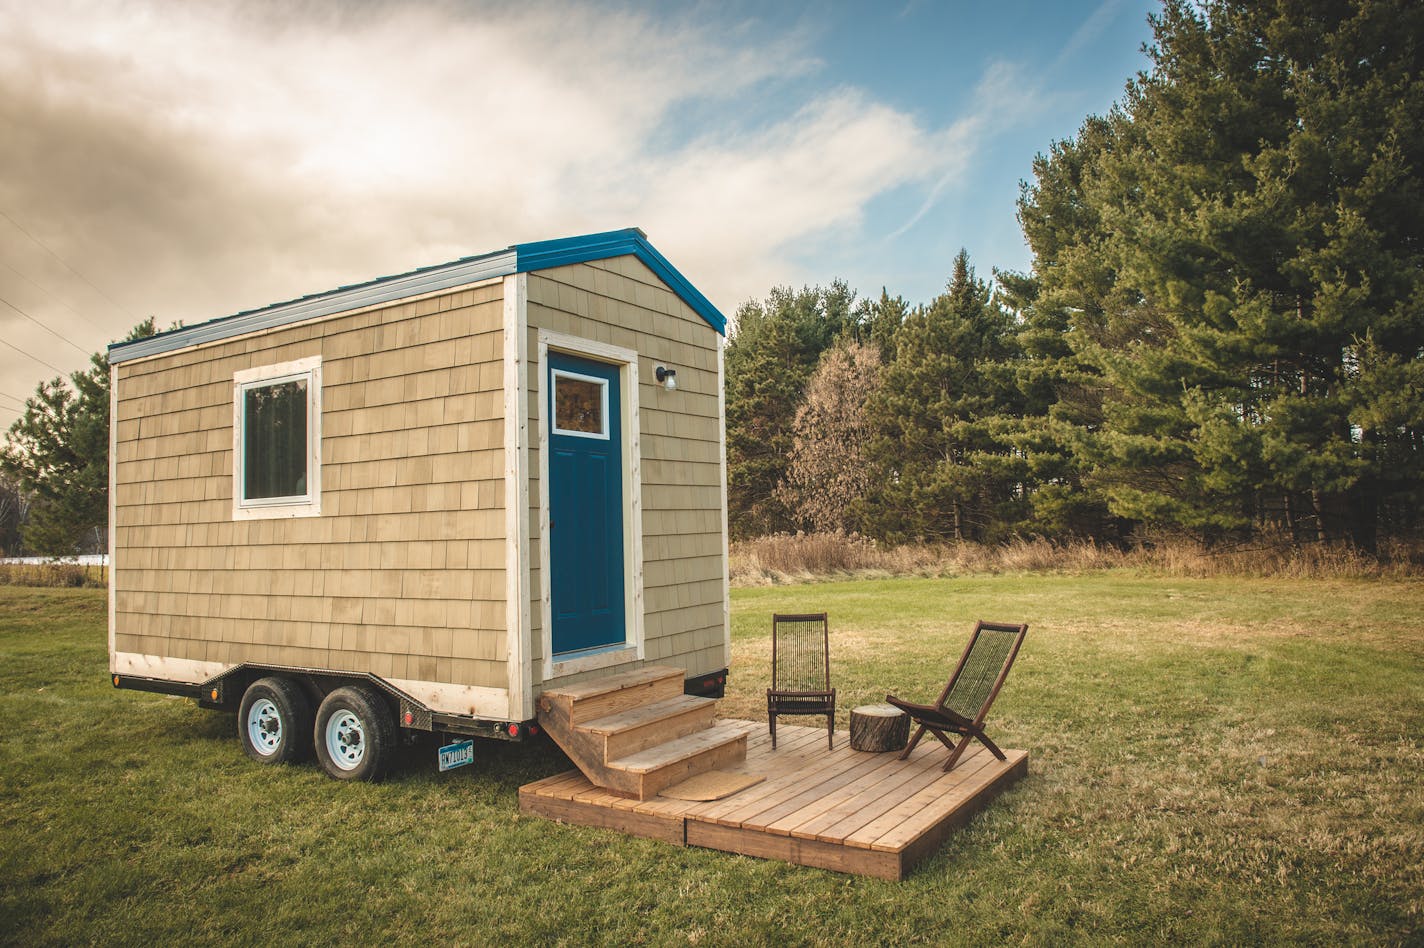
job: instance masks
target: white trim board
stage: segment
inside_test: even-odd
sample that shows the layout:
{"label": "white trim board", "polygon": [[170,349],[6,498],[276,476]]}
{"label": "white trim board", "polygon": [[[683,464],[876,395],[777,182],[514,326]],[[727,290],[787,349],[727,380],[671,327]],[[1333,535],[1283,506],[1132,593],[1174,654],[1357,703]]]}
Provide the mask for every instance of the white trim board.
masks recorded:
{"label": "white trim board", "polygon": [[108,525],[108,575],[107,590],[108,646],[111,673],[115,672],[117,599],[117,573],[115,569],[116,535],[117,531],[116,518],[117,507],[116,490],[118,411],[118,367],[111,364],[109,379],[110,389],[109,400],[108,489],[107,507]]}
{"label": "white trim board", "polygon": [[[542,668],[542,682],[582,672],[644,660],[645,651],[643,579],[643,533],[641,499],[641,420],[639,404],[639,355],[631,349],[540,328],[537,341],[537,365],[540,373],[538,427],[539,465],[539,525],[541,586],[540,593]],[[543,379],[549,349],[617,365],[622,389],[623,479],[623,514],[625,585],[625,639],[623,645],[589,654],[577,654],[561,661],[552,653],[552,605],[549,585],[550,555],[548,457],[550,430],[549,412],[544,409],[548,395]]]}
{"label": "white trim board", "polygon": [[720,475],[721,531],[723,595],[724,655],[721,663],[723,668],[730,667],[731,649],[729,520],[725,397],[725,339],[719,336],[717,340],[717,357],[718,425],[718,436]]}
{"label": "white trim board", "polygon": [[[503,689],[435,682],[388,678],[384,680],[435,712],[501,719],[508,705],[508,693]],[[113,653],[111,661],[111,673],[191,684],[201,684],[233,668],[236,664],[192,660],[125,652]]]}
{"label": "white trim board", "polygon": [[529,406],[527,334],[527,274],[519,273],[503,278],[503,376],[505,520],[506,541],[505,574],[507,645],[506,655],[508,719],[523,721],[533,717],[532,663],[528,652],[532,633],[529,544],[530,534],[530,510],[528,426]]}

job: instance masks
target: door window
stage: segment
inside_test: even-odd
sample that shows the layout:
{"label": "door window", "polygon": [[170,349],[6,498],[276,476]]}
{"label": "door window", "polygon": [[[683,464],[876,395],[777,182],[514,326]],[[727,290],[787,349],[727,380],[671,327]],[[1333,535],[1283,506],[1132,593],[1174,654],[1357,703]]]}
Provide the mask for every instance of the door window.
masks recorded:
{"label": "door window", "polygon": [[607,440],[609,436],[608,427],[608,384],[607,380],[555,369],[553,373],[554,433],[558,434]]}

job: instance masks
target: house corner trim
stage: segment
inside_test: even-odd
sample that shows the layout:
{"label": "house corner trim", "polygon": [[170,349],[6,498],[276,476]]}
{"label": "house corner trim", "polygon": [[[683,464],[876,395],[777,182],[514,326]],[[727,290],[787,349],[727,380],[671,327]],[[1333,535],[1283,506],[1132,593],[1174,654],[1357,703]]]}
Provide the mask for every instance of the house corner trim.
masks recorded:
{"label": "house corner trim", "polygon": [[532,670],[530,651],[531,626],[529,538],[530,534],[527,333],[527,274],[517,273],[503,277],[503,394],[505,469],[506,603],[508,700],[510,720],[527,720],[533,717]]}

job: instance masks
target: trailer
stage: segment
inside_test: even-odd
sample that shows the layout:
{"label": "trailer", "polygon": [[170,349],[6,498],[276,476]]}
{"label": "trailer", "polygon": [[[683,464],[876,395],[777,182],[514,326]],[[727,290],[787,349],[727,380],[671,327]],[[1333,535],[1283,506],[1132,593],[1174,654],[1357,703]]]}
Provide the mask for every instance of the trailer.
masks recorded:
{"label": "trailer", "polygon": [[[423,732],[520,741],[537,729],[540,696],[649,670],[681,669],[684,694],[721,697],[729,662],[726,469],[722,387],[725,317],[635,229],[532,243],[325,292],[111,346],[109,656],[114,687],[188,696],[207,708],[234,710],[245,753],[263,764],[315,757],[339,779],[379,779],[398,740]],[[468,746],[443,748],[441,766],[468,762]]]}

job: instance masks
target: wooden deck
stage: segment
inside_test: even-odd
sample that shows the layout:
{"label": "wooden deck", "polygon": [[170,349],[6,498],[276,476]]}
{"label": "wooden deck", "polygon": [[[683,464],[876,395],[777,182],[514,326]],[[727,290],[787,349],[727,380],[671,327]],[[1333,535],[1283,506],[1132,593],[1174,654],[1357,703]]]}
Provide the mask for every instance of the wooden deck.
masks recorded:
{"label": "wooden deck", "polygon": [[825,728],[779,725],[777,750],[772,750],[765,723],[723,722],[744,725],[749,735],[746,762],[726,770],[764,776],[764,781],[716,802],[688,802],[659,796],[640,802],[599,789],[576,769],[523,786],[519,792],[521,811],[573,824],[607,828],[638,836],[899,881],[990,800],[1027,773],[1027,751],[1006,750],[1007,761],[1001,763],[976,742],[950,774],[941,770],[947,751],[928,737],[905,762],[894,753],[870,754],[850,750],[847,734],[837,731],[834,750],[827,750]]}

